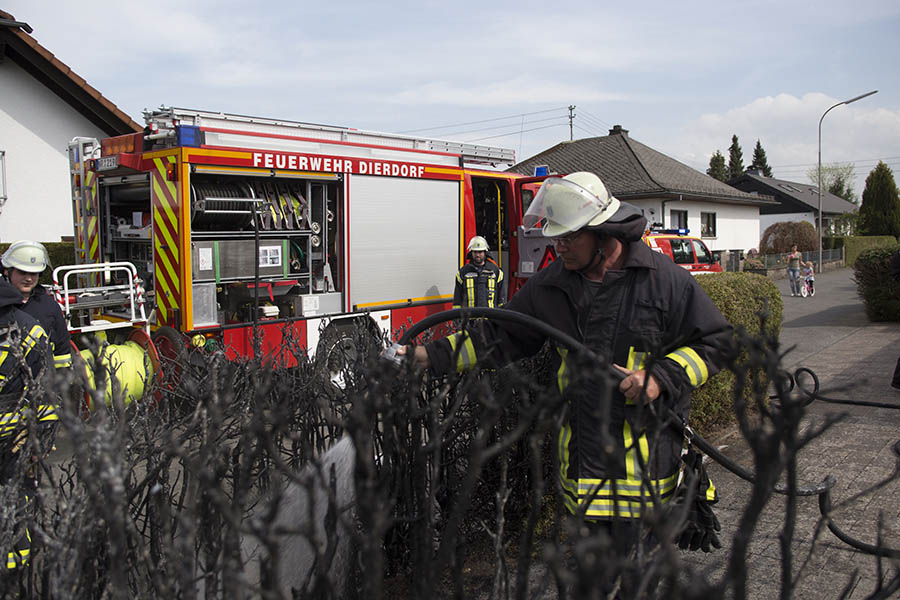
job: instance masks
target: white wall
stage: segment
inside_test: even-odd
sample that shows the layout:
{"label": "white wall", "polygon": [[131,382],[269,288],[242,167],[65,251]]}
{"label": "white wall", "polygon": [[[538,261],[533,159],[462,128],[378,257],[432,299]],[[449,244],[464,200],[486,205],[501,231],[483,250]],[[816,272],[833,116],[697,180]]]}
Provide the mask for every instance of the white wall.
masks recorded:
{"label": "white wall", "polygon": [[810,223],[818,230],[814,211],[800,213],[786,213],[780,214],[760,215],[759,234],[760,239],[767,228],[773,224],[779,222],[796,222],[805,221]]}
{"label": "white wall", "polygon": [[[672,227],[671,210],[686,210],[688,215],[688,227],[691,234],[700,238],[700,212],[712,212],[716,214],[716,237],[702,238],[708,247],[713,251],[737,249],[746,250],[757,247],[760,238],[759,231],[759,208],[755,206],[736,205],[711,202],[667,201],[665,205],[665,227]],[[646,216],[650,222],[659,221],[662,208],[662,200],[653,199],[635,201],[631,203],[644,210]]]}
{"label": "white wall", "polygon": [[0,242],[9,242],[19,239],[31,239],[50,242],[59,241],[62,236],[73,236],[73,229],[68,170],[67,143],[75,136],[105,137],[104,133],[8,58],[0,63],[0,149],[6,152],[6,194],[9,198],[0,213]]}

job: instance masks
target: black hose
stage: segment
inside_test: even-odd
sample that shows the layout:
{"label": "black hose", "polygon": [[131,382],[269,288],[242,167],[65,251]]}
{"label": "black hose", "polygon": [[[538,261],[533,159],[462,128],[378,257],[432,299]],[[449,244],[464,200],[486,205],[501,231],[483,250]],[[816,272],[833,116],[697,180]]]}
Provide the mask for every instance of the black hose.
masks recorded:
{"label": "black hose", "polygon": [[[815,400],[833,404],[864,406],[892,409],[900,409],[900,404],[861,400],[839,399],[831,398],[819,394],[820,384],[817,375],[810,369],[806,367],[800,367],[794,371],[793,375],[786,373],[790,383],[790,390],[792,390],[796,380],[797,386],[804,396],[804,401],[803,406],[807,406]],[[805,373],[813,380],[813,387],[812,391],[805,388],[800,382],[799,376]],[[772,395],[771,399],[777,398],[777,395]]]}
{"label": "black hose", "polygon": [[[401,337],[399,344],[407,345],[422,333],[435,325],[457,319],[467,320],[477,318],[483,318],[509,322],[529,327],[562,345],[585,356],[599,364],[606,365],[610,374],[618,381],[624,380],[625,374],[612,366],[583,344],[574,338],[529,315],[505,309],[483,308],[453,308],[431,315],[411,326]],[[793,493],[798,496],[819,496],[819,509],[829,528],[837,537],[849,545],[865,553],[879,556],[900,557],[900,550],[871,545],[854,539],[838,528],[828,514],[831,508],[830,490],[836,483],[833,477],[829,476],[816,487],[797,487]],[[714,460],[737,476],[751,483],[755,483],[755,474],[745,467],[733,461],[722,453],[713,445],[686,425],[669,407],[665,407],[670,426]],[[822,398],[817,395],[819,384],[818,379],[810,369],[800,368],[795,373],[807,372],[812,376],[815,385],[811,398]],[[776,484],[773,491],[783,495],[790,495],[789,491],[784,485]],[[893,447],[900,460],[900,441]],[[877,406],[881,403],[864,403],[858,400],[857,404]]]}

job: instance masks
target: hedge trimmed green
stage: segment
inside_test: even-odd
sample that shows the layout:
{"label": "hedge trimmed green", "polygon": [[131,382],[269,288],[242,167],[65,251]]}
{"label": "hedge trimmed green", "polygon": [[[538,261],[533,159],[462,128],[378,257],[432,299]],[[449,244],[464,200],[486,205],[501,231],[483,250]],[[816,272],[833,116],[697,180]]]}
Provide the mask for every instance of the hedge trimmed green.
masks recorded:
{"label": "hedge trimmed green", "polygon": [[[759,335],[761,331],[761,313],[766,315],[765,323],[768,335],[779,337],[783,315],[783,300],[775,283],[765,276],[744,272],[728,272],[698,276],[697,280],[725,317],[736,329],[742,328],[752,335]],[[733,393],[735,382],[734,374],[726,368],[693,393],[691,409],[691,424],[697,431],[708,433],[723,425],[734,422]],[[744,393],[751,405],[751,392],[748,388]]]}
{"label": "hedge trimmed green", "polygon": [[867,317],[872,321],[900,321],[900,283],[893,280],[890,271],[890,260],[892,255],[900,246],[895,245],[891,247],[882,247],[865,250],[859,256],[853,266],[854,277],[859,295],[862,299]]}
{"label": "hedge trimmed green", "polygon": [[860,254],[866,250],[872,248],[877,248],[894,247],[897,243],[897,239],[889,235],[884,235],[880,236],[859,236],[845,237],[845,261],[847,266],[853,266]]}

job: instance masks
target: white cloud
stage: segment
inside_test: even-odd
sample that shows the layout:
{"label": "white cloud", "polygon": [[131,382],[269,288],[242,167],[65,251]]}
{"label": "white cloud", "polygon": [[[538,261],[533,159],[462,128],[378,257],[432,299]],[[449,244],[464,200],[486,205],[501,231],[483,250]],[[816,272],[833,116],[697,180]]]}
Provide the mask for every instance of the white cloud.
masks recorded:
{"label": "white cloud", "polygon": [[[727,157],[732,135],[737,134],[743,151],[744,164],[749,166],[757,138],[766,152],[768,163],[774,168],[776,177],[806,181],[805,171],[818,162],[818,123],[824,111],[841,100],[819,93],[809,93],[799,97],[787,94],[758,98],[747,104],[730,109],[722,113],[707,113],[690,122],[680,130],[676,138],[659,149],[700,170],[705,170],[711,155],[718,149]],[[857,162],[862,166],[866,159],[897,157],[900,153],[900,110],[865,106],[866,99],[853,104],[840,106],[828,113],[822,124],[822,162]]]}

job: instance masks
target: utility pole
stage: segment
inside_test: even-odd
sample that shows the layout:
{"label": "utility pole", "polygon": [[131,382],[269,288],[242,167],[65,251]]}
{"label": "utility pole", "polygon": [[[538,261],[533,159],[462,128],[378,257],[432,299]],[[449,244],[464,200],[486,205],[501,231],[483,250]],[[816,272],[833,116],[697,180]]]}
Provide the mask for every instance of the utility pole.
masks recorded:
{"label": "utility pole", "polygon": [[573,123],[575,115],[574,110],[576,107],[575,105],[571,105],[568,107],[569,113],[569,119],[570,137],[570,141],[574,141],[573,132]]}

